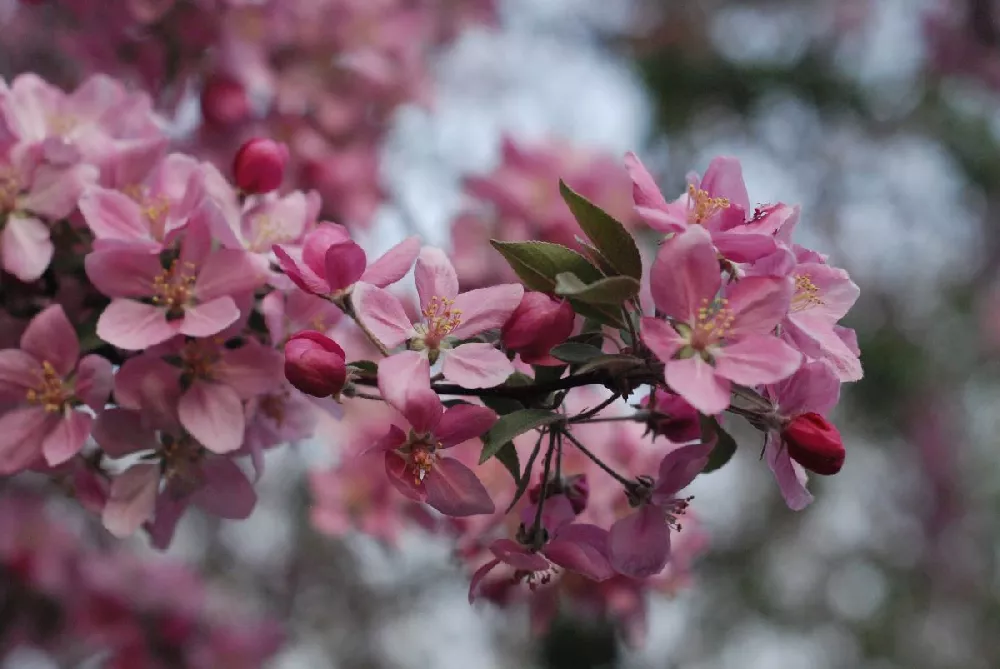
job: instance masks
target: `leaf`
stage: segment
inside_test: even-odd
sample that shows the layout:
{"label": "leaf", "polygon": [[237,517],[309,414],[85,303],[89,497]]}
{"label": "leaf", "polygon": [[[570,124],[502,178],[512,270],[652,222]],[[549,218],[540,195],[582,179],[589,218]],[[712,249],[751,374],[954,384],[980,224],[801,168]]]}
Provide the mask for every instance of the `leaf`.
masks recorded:
{"label": "leaf", "polygon": [[631,370],[644,364],[644,361],[640,358],[625,354],[605,354],[586,363],[577,370],[577,374],[582,374],[601,369],[609,371],[612,374],[619,374]]}
{"label": "leaf", "polygon": [[510,512],[527,490],[530,484],[534,464],[541,449],[542,436],[540,435],[538,440],[531,453],[519,480],[517,486],[514,496],[507,509],[505,514]]}
{"label": "leaf", "polygon": [[480,398],[484,405],[496,412],[499,415],[506,415],[524,409],[524,405],[519,401],[512,398],[497,396],[484,396]]}
{"label": "leaf", "polygon": [[515,242],[505,242],[491,239],[490,244],[501,253],[514,271],[527,287],[534,290],[549,293],[554,292],[557,275],[563,272],[572,272],[587,284],[601,278],[601,272],[583,256],[577,252],[558,244],[537,241]]}
{"label": "leaf", "polygon": [[599,207],[574,191],[560,179],[560,193],[582,229],[604,258],[621,274],[639,280],[642,275],[642,260],[636,243],[632,236],[619,221]]}
{"label": "leaf", "polygon": [[501,462],[511,474],[516,485],[520,485],[521,476],[519,460],[517,452],[512,442],[506,442],[495,454],[496,459]]}
{"label": "leaf", "polygon": [[556,280],[555,292],[559,295],[574,298],[579,301],[589,304],[611,305],[618,306],[638,296],[640,286],[639,282],[631,277],[623,276],[606,277],[587,284],[574,274],[569,272],[564,272],[557,275]]}
{"label": "leaf", "polygon": [[582,364],[588,362],[594,358],[603,355],[603,351],[599,348],[589,344],[573,342],[566,342],[551,349],[550,354],[554,357],[565,362],[573,364]]}
{"label": "leaf", "polygon": [[525,432],[562,420],[564,416],[550,411],[538,409],[526,409],[502,416],[483,437],[484,446],[480,456],[479,464],[484,463],[501,449],[504,445]]}
{"label": "leaf", "polygon": [[566,365],[551,366],[547,365],[533,365],[535,373],[535,380],[537,384],[544,384],[556,381],[562,377],[566,369]]}
{"label": "leaf", "polygon": [[377,374],[378,366],[374,361],[366,360],[361,360],[359,361],[355,361],[348,363],[348,366],[354,368],[359,371],[374,375]]}
{"label": "leaf", "polygon": [[717,439],[716,444],[709,456],[708,462],[701,473],[707,473],[718,469],[727,464],[734,454],[737,448],[737,443],[729,433],[725,431],[714,417],[701,415],[702,437],[703,441],[707,442],[713,439]]}

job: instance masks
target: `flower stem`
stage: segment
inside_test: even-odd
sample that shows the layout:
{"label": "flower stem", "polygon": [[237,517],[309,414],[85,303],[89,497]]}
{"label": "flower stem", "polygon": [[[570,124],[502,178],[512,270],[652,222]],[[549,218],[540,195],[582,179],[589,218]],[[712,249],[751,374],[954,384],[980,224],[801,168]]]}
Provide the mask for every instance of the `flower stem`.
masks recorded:
{"label": "flower stem", "polygon": [[553,430],[549,432],[549,442],[544,462],[541,492],[537,506],[531,534],[532,548],[536,551],[541,549],[545,542],[542,532],[541,522],[544,504],[547,498],[547,494],[549,476],[553,454],[556,449],[556,442],[557,432]]}
{"label": "flower stem", "polygon": [[628,490],[632,490],[636,486],[635,482],[629,480],[618,473],[605,463],[581,443],[568,431],[563,430],[562,434],[568,439],[586,456],[590,459],[609,475],[620,483]]}

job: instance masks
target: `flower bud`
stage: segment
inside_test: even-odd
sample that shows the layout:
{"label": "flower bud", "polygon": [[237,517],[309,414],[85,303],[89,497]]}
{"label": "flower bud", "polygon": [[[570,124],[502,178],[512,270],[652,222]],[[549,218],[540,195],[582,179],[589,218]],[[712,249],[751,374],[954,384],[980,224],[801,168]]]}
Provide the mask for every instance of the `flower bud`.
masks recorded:
{"label": "flower bud", "polygon": [[581,474],[567,477],[563,484],[564,493],[569,500],[575,514],[579,515],[586,509],[589,501],[590,487],[586,474]]}
{"label": "flower bud", "polygon": [[808,470],[821,475],[830,475],[838,473],[843,465],[846,453],[839,431],[824,417],[814,412],[810,412],[793,417],[782,431],[781,436],[791,458]]}
{"label": "flower bud", "polygon": [[235,183],[244,193],[261,194],[276,190],[282,183],[289,154],[287,145],[265,138],[255,138],[244,143],[235,156],[233,170]]}
{"label": "flower bud", "polygon": [[236,124],[248,118],[250,111],[250,104],[246,91],[240,82],[226,75],[212,75],[205,80],[200,99],[203,118],[208,124],[216,126],[227,126]]}
{"label": "flower bud", "polygon": [[304,393],[317,397],[326,397],[340,393],[346,383],[347,371],[344,351],[336,342],[316,331],[301,331],[290,338],[285,345],[285,376],[293,386]]}
{"label": "flower bud", "polygon": [[640,406],[653,414],[647,420],[648,431],[657,436],[663,436],[676,443],[684,443],[701,438],[701,425],[698,411],[680,396],[661,389],[655,389],[641,402]]}
{"label": "flower bud", "polygon": [[568,301],[555,299],[543,293],[530,291],[525,292],[520,303],[502,328],[501,337],[506,348],[519,352],[524,363],[544,365],[558,365],[562,363],[549,355],[551,348],[565,341],[573,333],[575,314]]}

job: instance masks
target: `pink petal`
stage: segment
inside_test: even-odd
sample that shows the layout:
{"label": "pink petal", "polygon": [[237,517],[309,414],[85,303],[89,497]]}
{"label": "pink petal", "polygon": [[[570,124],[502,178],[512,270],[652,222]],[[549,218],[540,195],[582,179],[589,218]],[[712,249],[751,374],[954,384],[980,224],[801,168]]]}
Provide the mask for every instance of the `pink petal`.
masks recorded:
{"label": "pink petal", "polygon": [[512,364],[503,353],[490,344],[482,343],[469,343],[444,352],[442,371],[447,380],[468,388],[485,388],[500,385],[515,371]]}
{"label": "pink petal", "polygon": [[774,238],[766,235],[734,232],[716,232],[711,235],[719,253],[727,259],[739,263],[753,262],[774,252],[778,247]]}
{"label": "pink petal", "polygon": [[142,249],[116,247],[95,250],[85,258],[85,268],[88,278],[101,293],[112,298],[131,297],[146,297],[154,294],[154,280],[164,272],[158,257]]}
{"label": "pink petal", "polygon": [[670,533],[663,510],[654,505],[646,504],[633,513],[615,522],[610,529],[609,544],[610,562],[617,572],[632,578],[641,579],[656,575],[664,569],[669,558],[670,548]]}
{"label": "pink petal", "polygon": [[194,295],[203,303],[220,297],[251,291],[265,284],[267,278],[253,261],[250,254],[242,250],[232,249],[219,249],[209,256],[198,274],[194,288]]}
{"label": "pink petal", "polygon": [[633,202],[638,207],[646,207],[656,210],[666,208],[667,203],[654,179],[634,153],[628,152],[625,156],[625,166],[633,185]]}
{"label": "pink petal", "polygon": [[153,518],[160,479],[160,469],[158,465],[150,464],[138,464],[131,467],[112,481],[110,494],[102,514],[102,523],[116,537],[123,538],[131,535],[146,522]]}
{"label": "pink petal", "polygon": [[250,516],[256,504],[257,496],[254,488],[241,469],[231,459],[219,457],[208,457],[202,463],[203,486],[192,495],[191,501],[207,513],[227,519],[242,520]]}
{"label": "pink petal", "polygon": [[654,497],[667,498],[673,498],[675,494],[690,484],[705,467],[712,449],[712,444],[696,444],[678,448],[667,454],[660,462]]}
{"label": "pink petal", "polygon": [[499,539],[492,542],[489,546],[489,550],[497,559],[519,571],[535,572],[548,570],[550,564],[543,556],[528,550],[525,546],[510,539]]}
{"label": "pink petal", "polygon": [[823,313],[832,324],[844,317],[856,302],[860,294],[860,288],[850,279],[849,275],[845,270],[817,263],[803,263],[796,268],[795,274],[808,278],[818,290],[819,303],[806,306],[805,311]]}
{"label": "pink petal", "polygon": [[391,484],[402,494],[413,501],[422,502],[426,500],[426,490],[407,463],[398,453],[387,451],[384,459],[387,476]]}
{"label": "pink petal", "polygon": [[21,349],[40,361],[50,363],[60,377],[67,377],[76,366],[79,355],[79,343],[75,330],[60,305],[56,304],[48,307],[33,318],[21,337]]}
{"label": "pink petal", "polygon": [[223,296],[185,309],[183,318],[179,322],[178,332],[193,337],[208,337],[219,333],[234,323],[240,318],[241,312],[231,296]]}
{"label": "pink petal", "polygon": [[454,458],[439,458],[425,478],[423,484],[426,490],[426,503],[446,515],[458,517],[485,514],[492,514],[495,510],[495,505],[488,492],[482,483],[470,469]]}
{"label": "pink petal", "polygon": [[749,334],[769,334],[783,320],[789,309],[794,285],[790,278],[762,277],[753,276],[741,279],[727,288],[725,296],[728,300],[728,305],[734,316],[734,322],[725,337],[735,338]]}
{"label": "pink petal", "polygon": [[800,413],[813,412],[826,416],[838,402],[841,384],[834,371],[828,364],[820,361],[811,361],[805,363],[789,378],[773,386],[771,395],[776,400],[781,415],[792,416]]}
{"label": "pink petal", "polygon": [[271,248],[282,270],[298,287],[307,292],[319,295],[325,295],[332,292],[328,283],[305,264],[299,261],[291,251],[279,245],[275,245]]}
{"label": "pink petal", "polygon": [[79,207],[86,223],[97,239],[108,239],[147,244],[154,242],[148,250],[152,251],[158,246],[151,238],[149,224],[144,218],[139,206],[136,202],[121,192],[99,187],[91,187],[80,198]]}
{"label": "pink petal", "polygon": [[302,256],[304,264],[318,276],[323,276],[325,271],[325,255],[331,245],[351,241],[350,235],[342,225],[328,223],[322,223],[307,235],[303,243]]}
{"label": "pink petal", "polygon": [[[540,518],[541,527],[548,532],[550,537],[559,534],[562,528],[572,523],[577,518],[572,504],[564,494],[557,494],[546,499],[542,509],[542,514]],[[527,527],[532,527],[538,510],[538,502],[533,502],[524,506],[521,512],[520,521]]]}
{"label": "pink petal", "polygon": [[396,282],[403,278],[413,264],[420,250],[421,242],[419,237],[414,236],[406,239],[396,245],[375,261],[369,265],[360,278],[361,281],[383,288]]}
{"label": "pink petal", "polygon": [[789,508],[796,511],[802,510],[813,501],[813,497],[806,487],[808,476],[803,468],[791,460],[787,450],[779,439],[769,436],[765,453],[765,457],[774,475],[782,495]]}
{"label": "pink petal", "polygon": [[46,413],[41,407],[27,407],[13,410],[0,416],[0,476],[16,473],[30,466],[41,456],[42,442],[57,421],[58,417]]}
{"label": "pink petal", "polygon": [[857,354],[842,338],[835,326],[831,326],[822,318],[811,318],[805,313],[795,314],[786,323],[786,333],[793,343],[808,356],[824,360],[833,367],[839,380],[843,382],[851,382],[859,380],[863,377],[863,370]]}
{"label": "pink petal", "polygon": [[419,253],[414,270],[414,276],[421,309],[426,309],[433,296],[442,299],[454,299],[458,294],[459,287],[457,275],[452,264],[442,249],[431,247],[424,247]]}
{"label": "pink petal", "polygon": [[18,199],[18,208],[38,214],[51,220],[57,220],[69,216],[76,207],[79,198],[85,187],[96,179],[98,172],[94,166],[81,164],[66,169],[42,163],[34,172],[30,192]]}
{"label": "pink petal", "polygon": [[90,434],[94,420],[93,416],[82,411],[71,410],[59,420],[43,441],[42,450],[47,463],[51,466],[56,466],[68,461],[81,450]]}
{"label": "pink petal", "polygon": [[[391,406],[411,420],[408,413],[434,415],[441,416],[440,401],[436,409],[423,391],[430,390],[430,370],[427,358],[416,351],[405,351],[380,360],[378,372],[378,386],[384,400]],[[422,401],[428,405],[422,408],[408,409],[411,405],[419,405]],[[420,422],[425,424],[431,421],[436,425],[437,421],[432,418],[428,420],[420,419]]]}
{"label": "pink petal", "polygon": [[325,278],[332,292],[345,289],[357,282],[361,277],[367,264],[367,257],[363,249],[357,244],[352,241],[348,241],[329,246],[325,256]]}
{"label": "pink petal", "polygon": [[468,598],[469,603],[472,604],[478,595],[478,587],[484,577],[497,566],[500,564],[500,560],[495,559],[488,562],[477,570],[471,578],[469,587]]}
{"label": "pink petal", "polygon": [[708,232],[701,226],[693,225],[683,232],[664,242],[651,269],[650,285],[653,298],[658,310],[685,323],[694,323],[698,309],[714,298],[721,285],[721,278],[718,260]]}
{"label": "pink petal", "polygon": [[701,181],[700,188],[707,192],[713,197],[726,197],[732,205],[742,208],[745,213],[751,211],[749,198],[743,178],[741,166],[739,160],[733,157],[723,156],[712,159]]}
{"label": "pink petal", "polygon": [[730,400],[730,382],[726,379],[718,377],[712,367],[698,355],[687,359],[667,361],[665,369],[665,380],[672,390],[681,396],[702,413],[708,415],[715,415],[728,408]]}
{"label": "pink petal", "polygon": [[682,347],[686,344],[686,340],[669,324],[658,319],[647,317],[643,317],[640,322],[640,338],[661,361],[666,362],[672,359]]}
{"label": "pink petal", "polygon": [[189,501],[189,496],[178,493],[175,488],[168,483],[164,491],[157,497],[154,518],[147,527],[151,545],[160,550],[164,550],[169,547],[175,532],[177,524],[187,508]]}
{"label": "pink petal", "polygon": [[181,394],[180,377],[181,371],[158,357],[147,355],[140,355],[125,362],[115,376],[115,400],[121,406],[141,413],[144,423],[159,429],[170,430],[178,425],[176,414],[176,406]]}
{"label": "pink petal", "polygon": [[114,299],[105,309],[97,323],[97,335],[106,342],[126,350],[141,350],[168,340],[177,334],[177,330],[167,321],[165,311],[153,305],[149,305],[127,299]]}
{"label": "pink petal", "polygon": [[47,269],[54,253],[54,246],[51,240],[48,226],[37,218],[25,217],[10,213],[7,218],[7,222],[0,233],[0,263],[5,270],[25,282],[36,281]]}
{"label": "pink petal", "polygon": [[179,418],[185,429],[209,450],[218,454],[223,454],[238,450],[241,445],[245,429],[245,421],[242,403],[237,393],[229,386],[203,381],[195,381],[181,397],[178,407]]}
{"label": "pink petal", "polygon": [[520,303],[524,293],[523,286],[516,284],[503,284],[461,293],[455,298],[453,309],[460,311],[461,322],[450,335],[462,340],[490,329],[499,328],[503,326]]}
{"label": "pink petal", "polygon": [[715,372],[719,375],[741,385],[752,386],[774,383],[788,377],[798,369],[802,361],[802,354],[778,338],[770,335],[748,335],[733,343],[728,345],[717,351]]}
{"label": "pink petal", "polygon": [[408,436],[398,425],[390,425],[389,430],[386,434],[377,440],[369,447],[362,451],[360,455],[364,455],[372,453],[381,453],[394,450],[400,447],[406,443]]}
{"label": "pink petal", "polygon": [[25,399],[27,390],[35,387],[41,379],[42,370],[40,362],[33,356],[19,349],[5,349],[0,351],[0,401],[21,401]]}
{"label": "pink petal", "polygon": [[434,431],[435,436],[440,443],[442,448],[447,448],[480,436],[492,427],[498,418],[497,414],[492,410],[486,407],[467,404],[458,404],[445,410],[443,415]]}
{"label": "pink petal", "polygon": [[113,458],[120,458],[139,451],[149,450],[158,447],[154,431],[146,427],[143,423],[141,414],[137,411],[115,407],[104,411],[98,418],[93,427],[92,436],[105,454]]}
{"label": "pink petal", "polygon": [[88,406],[96,412],[103,410],[111,393],[114,383],[114,377],[113,366],[110,361],[100,355],[88,355],[81,359],[77,369],[74,394]]}
{"label": "pink petal", "polygon": [[361,321],[387,348],[392,349],[416,334],[400,300],[384,289],[361,282],[355,285],[352,297],[352,303],[356,314]]}
{"label": "pink petal", "polygon": [[251,343],[236,349],[223,349],[219,363],[214,367],[214,378],[219,382],[230,386],[245,400],[277,390],[283,383],[283,358],[280,352],[272,348]]}
{"label": "pink petal", "polygon": [[603,581],[615,576],[615,570],[610,563],[608,555],[609,547],[609,535],[608,531],[593,525],[583,524],[572,524],[564,527],[553,540],[548,543],[543,550],[545,556],[555,564],[579,573],[595,581]]}

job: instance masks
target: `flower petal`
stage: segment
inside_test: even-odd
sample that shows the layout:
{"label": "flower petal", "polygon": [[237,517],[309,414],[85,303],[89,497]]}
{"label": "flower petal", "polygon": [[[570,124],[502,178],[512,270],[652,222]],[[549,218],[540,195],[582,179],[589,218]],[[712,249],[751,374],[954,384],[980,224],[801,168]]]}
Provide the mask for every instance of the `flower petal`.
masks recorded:
{"label": "flower petal", "polygon": [[185,309],[183,318],[179,321],[178,331],[182,334],[193,337],[208,337],[219,333],[234,323],[240,318],[241,312],[233,298],[229,296],[222,296]]}
{"label": "flower petal", "polygon": [[72,410],[58,421],[43,441],[42,450],[47,463],[51,466],[56,466],[67,461],[80,452],[90,434],[94,420],[93,416],[82,411]]}
{"label": "flower petal", "polygon": [[24,400],[27,390],[35,387],[41,379],[42,369],[40,362],[33,356],[19,349],[5,349],[0,351],[0,401],[20,401]]}
{"label": "flower petal", "polygon": [[792,460],[785,445],[778,439],[769,434],[765,451],[765,458],[773,473],[782,495],[789,508],[796,511],[802,510],[813,501],[813,497],[806,487],[808,476],[803,468]]}
{"label": "flower petal", "polygon": [[223,454],[238,450],[242,442],[245,429],[245,421],[242,403],[236,391],[228,386],[199,380],[194,382],[180,398],[178,409],[180,420],[185,429],[209,450],[218,454]]}
{"label": "flower petal", "polygon": [[325,256],[325,278],[332,292],[344,289],[356,283],[361,277],[367,265],[367,257],[363,249],[353,241],[348,241],[331,245],[328,249]]}
{"label": "flower petal", "polygon": [[157,448],[158,444],[154,431],[143,424],[141,412],[114,407],[103,412],[98,418],[93,427],[92,436],[104,453],[112,458],[120,458],[133,453]]}
{"label": "flower petal", "polygon": [[113,480],[110,489],[109,497],[102,513],[102,523],[115,537],[122,538],[132,535],[143,523],[153,519],[160,480],[160,470],[157,464],[138,464],[131,467]]}
{"label": "flower petal", "polygon": [[667,202],[652,176],[633,152],[627,152],[624,160],[626,169],[633,185],[633,200],[636,207],[644,207],[656,210],[664,210],[667,206]]}
{"label": "flower petal", "polygon": [[230,386],[245,400],[274,391],[283,384],[283,358],[280,352],[272,348],[253,343],[249,343],[239,348],[222,350],[220,359],[214,368],[214,378],[219,382]]}
{"label": "flower petal", "polygon": [[360,281],[355,286],[352,296],[352,303],[356,314],[361,321],[383,345],[391,349],[402,343],[415,334],[412,324],[400,300],[386,290]]}
{"label": "flower petal", "polygon": [[[408,408],[423,403],[428,403],[428,397],[422,391],[430,391],[430,367],[426,357],[415,351],[405,351],[380,360],[378,374],[378,387],[383,398],[387,403],[412,421],[409,414],[436,414],[440,417],[442,409],[432,407],[433,401],[425,408]],[[424,423],[432,421],[435,426],[438,422],[432,418],[427,420],[420,419],[419,422]]]}
{"label": "flower petal", "polygon": [[148,305],[128,299],[114,299],[105,309],[97,322],[97,335],[106,342],[126,350],[141,350],[168,340],[177,334],[175,327],[167,321],[165,311],[153,305]]}
{"label": "flower petal", "polygon": [[635,512],[615,522],[610,529],[609,542],[609,554],[611,564],[617,572],[629,577],[639,579],[650,577],[660,573],[666,565],[670,555],[670,531],[664,511],[655,505],[645,504]]}
{"label": "flower petal", "polygon": [[469,343],[444,352],[442,370],[446,379],[467,388],[486,388],[501,385],[515,371],[512,364],[503,353],[490,344],[484,343]]}
{"label": "flower petal", "polygon": [[654,492],[654,497],[669,499],[673,498],[675,494],[690,484],[705,467],[712,449],[713,444],[695,444],[674,449],[661,460]]}
{"label": "flower petal", "polygon": [[609,532],[594,525],[573,523],[564,527],[558,532],[557,536],[544,547],[543,552],[548,559],[558,565],[584,575],[592,580],[600,582],[614,576],[616,572],[609,561]]}
{"label": "flower petal", "polygon": [[495,510],[495,505],[488,492],[476,475],[467,467],[456,459],[443,457],[438,459],[423,481],[426,492],[426,503],[446,515],[458,517],[485,514],[492,514]]}
{"label": "flower petal", "polygon": [[397,244],[375,261],[369,265],[362,275],[360,280],[382,288],[397,282],[409,271],[420,250],[421,242],[420,237],[412,236]]}
{"label": "flower petal", "polygon": [[414,276],[421,309],[426,309],[433,297],[449,300],[454,299],[458,294],[459,286],[457,274],[451,262],[443,250],[433,247],[424,247],[417,258],[414,270]]}
{"label": "flower petal", "polygon": [[741,166],[739,160],[733,157],[725,156],[713,158],[701,180],[700,188],[704,190],[713,197],[723,197],[728,199],[732,205],[742,208],[745,213],[751,210],[748,193],[743,179]]}
{"label": "flower petal", "polygon": [[74,394],[88,406],[96,412],[103,410],[111,393],[114,383],[114,375],[113,366],[109,360],[99,355],[91,354],[81,359],[77,369]]}
{"label": "flower petal", "polygon": [[715,369],[698,356],[685,359],[667,361],[665,368],[665,380],[672,390],[681,396],[702,413],[708,415],[715,415],[723,411],[730,404],[730,382],[726,379],[716,376]]}
{"label": "flower petal", "polygon": [[490,408],[468,404],[457,404],[445,410],[441,419],[434,431],[435,436],[440,443],[442,448],[447,448],[480,436],[492,427],[498,418],[497,414]]}
{"label": "flower petal", "polygon": [[529,572],[544,571],[549,568],[549,562],[541,555],[530,551],[524,546],[510,539],[503,538],[493,541],[488,547],[490,551],[497,559],[519,571],[525,571]]}
{"label": "flower petal", "polygon": [[729,308],[733,311],[734,320],[726,335],[727,338],[735,338],[750,334],[770,334],[789,311],[794,285],[790,278],[752,276],[741,279],[727,288],[725,294]]}
{"label": "flower petal", "polygon": [[232,460],[222,457],[207,457],[202,463],[201,470],[204,484],[192,495],[191,501],[207,513],[226,519],[241,520],[250,516],[256,504],[257,496],[254,488],[241,469]]}
{"label": "flower petal", "polygon": [[774,383],[788,377],[798,369],[802,361],[802,354],[778,338],[770,335],[748,335],[716,351],[716,363],[715,372],[720,376],[742,385],[751,386]]}
{"label": "flower petal", "polygon": [[671,325],[658,319],[647,317],[643,317],[640,322],[640,338],[661,361],[666,362],[672,359],[675,354],[685,345],[686,341]]}
{"label": "flower petal", "polygon": [[219,249],[210,255],[198,274],[194,288],[194,293],[199,301],[206,302],[222,296],[227,296],[252,291],[266,283],[267,277],[252,259],[250,254],[240,249]]}
{"label": "flower petal", "polygon": [[85,269],[90,282],[103,294],[111,298],[132,297],[144,297],[153,295],[154,291],[153,285],[156,278],[164,272],[157,255],[151,254],[144,250],[118,247],[97,249],[85,257]]}
{"label": "flower petal", "polygon": [[280,245],[274,245],[272,250],[282,270],[297,286],[308,293],[320,295],[325,295],[331,292],[329,284],[304,263],[300,261],[292,250],[286,249]]}
{"label": "flower petal", "polygon": [[141,244],[150,251],[154,251],[158,245],[151,239],[149,224],[144,218],[138,204],[132,199],[120,192],[100,187],[91,187],[84,192],[79,201],[79,207],[86,223],[97,240],[116,240]]}
{"label": "flower petal", "polygon": [[21,348],[38,360],[50,363],[60,377],[67,377],[76,366],[79,355],[79,342],[75,330],[60,305],[56,304],[48,307],[32,319],[21,338]]}
{"label": "flower petal", "polygon": [[423,502],[426,498],[426,490],[407,463],[405,459],[393,451],[386,451],[385,456],[385,469],[390,483],[404,496],[416,502]]}
{"label": "flower petal", "polygon": [[693,323],[704,300],[712,301],[722,284],[718,260],[709,233],[700,226],[694,225],[664,242],[658,253],[650,273],[650,288],[657,309],[667,315],[686,323]]}
{"label": "flower petal", "polygon": [[58,419],[39,407],[26,407],[13,410],[0,416],[0,475],[12,474],[27,468],[40,458],[43,441]]}
{"label": "flower petal", "polygon": [[507,321],[520,303],[524,292],[523,286],[516,284],[502,284],[494,286],[478,289],[459,294],[454,301],[453,310],[460,310],[460,324],[449,334],[459,339],[467,338],[490,329],[501,328]]}
{"label": "flower petal", "polygon": [[21,216],[13,213],[8,215],[7,221],[0,233],[0,263],[5,270],[25,282],[31,282],[40,278],[47,268],[54,253],[54,246],[51,240],[48,226],[37,218]]}

